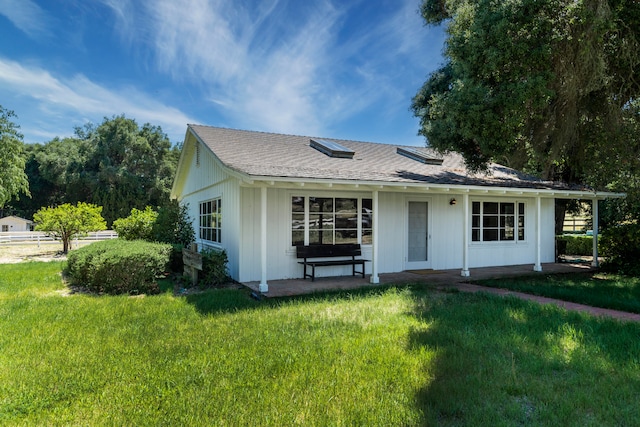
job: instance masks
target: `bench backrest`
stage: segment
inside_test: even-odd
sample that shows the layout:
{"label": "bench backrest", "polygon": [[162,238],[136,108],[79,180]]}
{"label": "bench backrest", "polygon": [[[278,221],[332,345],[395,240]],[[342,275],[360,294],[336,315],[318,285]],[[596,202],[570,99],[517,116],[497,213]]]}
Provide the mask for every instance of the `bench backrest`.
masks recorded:
{"label": "bench backrest", "polygon": [[310,245],[308,246],[300,245],[296,247],[297,258],[311,258],[334,257],[357,256],[361,256],[361,248],[360,244],[338,244],[334,245]]}

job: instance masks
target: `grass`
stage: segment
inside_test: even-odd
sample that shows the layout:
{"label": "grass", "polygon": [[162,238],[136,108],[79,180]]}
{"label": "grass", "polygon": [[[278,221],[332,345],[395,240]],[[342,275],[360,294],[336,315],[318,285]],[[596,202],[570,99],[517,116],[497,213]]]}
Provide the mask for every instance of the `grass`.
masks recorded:
{"label": "grass", "polygon": [[392,425],[634,425],[640,417],[637,395],[640,383],[640,325],[606,320],[513,299],[459,293],[441,294],[420,286],[391,287],[288,299],[254,301],[242,290],[217,290],[178,298],[169,293],[146,297],[65,295],[59,276],[62,263],[0,264],[0,425]]}
{"label": "grass", "polygon": [[584,274],[536,275],[513,278],[476,281],[475,283],[486,286],[506,289],[599,307],[636,313],[640,313],[640,278],[603,273],[593,274],[586,273]]}

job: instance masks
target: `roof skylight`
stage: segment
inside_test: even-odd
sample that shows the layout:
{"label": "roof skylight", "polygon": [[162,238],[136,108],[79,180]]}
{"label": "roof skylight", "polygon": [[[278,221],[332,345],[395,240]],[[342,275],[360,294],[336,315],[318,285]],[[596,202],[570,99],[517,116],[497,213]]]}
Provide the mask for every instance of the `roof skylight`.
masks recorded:
{"label": "roof skylight", "polygon": [[338,158],[345,158],[352,159],[355,153],[354,151],[347,148],[337,143],[337,142],[320,139],[310,139],[310,146],[323,153],[331,157]]}
{"label": "roof skylight", "polygon": [[433,165],[441,165],[444,159],[436,157],[425,149],[416,148],[412,147],[397,147],[397,153],[404,156],[416,161],[426,164]]}

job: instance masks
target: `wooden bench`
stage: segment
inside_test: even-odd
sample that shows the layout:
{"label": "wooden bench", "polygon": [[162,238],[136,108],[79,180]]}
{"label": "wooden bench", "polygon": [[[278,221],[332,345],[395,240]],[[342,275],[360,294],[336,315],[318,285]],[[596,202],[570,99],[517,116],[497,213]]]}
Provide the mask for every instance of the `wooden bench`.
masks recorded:
{"label": "wooden bench", "polygon": [[[336,266],[352,265],[352,275],[360,274],[364,279],[365,263],[370,260],[359,259],[355,258],[362,255],[360,244],[338,244],[336,245],[313,245],[305,246],[301,245],[296,247],[296,257],[304,260],[298,262],[304,266],[304,280],[309,276],[313,282],[315,279],[315,267]],[[307,266],[311,266],[311,274],[307,274]],[[346,259],[332,259],[330,260],[318,258],[348,258]],[[357,265],[361,265],[361,271],[356,270]]]}

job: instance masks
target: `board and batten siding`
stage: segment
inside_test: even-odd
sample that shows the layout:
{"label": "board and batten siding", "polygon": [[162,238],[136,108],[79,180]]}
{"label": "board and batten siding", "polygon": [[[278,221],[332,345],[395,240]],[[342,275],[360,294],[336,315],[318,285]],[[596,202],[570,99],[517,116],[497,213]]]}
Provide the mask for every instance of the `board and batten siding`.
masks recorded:
{"label": "board and batten siding", "polygon": [[[431,268],[438,270],[462,268],[464,220],[462,194],[437,194],[390,192],[379,192],[379,273],[399,272],[405,270],[408,238],[407,219],[409,201],[428,201],[430,208],[430,256]],[[363,192],[300,191],[292,189],[267,188],[267,247],[267,280],[302,278],[302,268],[295,256],[295,251],[290,242],[291,235],[290,224],[291,219],[290,204],[292,195],[326,197],[371,197],[371,193]],[[504,265],[531,264],[535,263],[536,247],[536,202],[534,198],[470,198],[470,201],[500,201],[525,203],[525,242],[472,242],[469,237],[469,264],[470,268]],[[260,280],[261,269],[260,262],[260,187],[240,187],[240,231],[239,274],[236,279],[243,282]],[[554,215],[554,199],[542,199],[542,221],[541,262],[553,262],[555,256],[553,227]],[[350,267],[326,267],[318,269],[316,273],[318,277],[350,275]],[[362,245],[363,258],[371,260],[372,249],[371,245]],[[366,273],[371,273],[371,263],[367,263]],[[456,204],[450,205],[451,198],[458,200]]]}
{"label": "board and batten siding", "polygon": [[[193,221],[194,229],[196,233],[196,241],[200,248],[209,247],[226,250],[229,261],[229,273],[233,278],[237,278],[239,274],[239,250],[240,218],[239,212],[240,188],[239,180],[225,172],[211,153],[206,147],[200,147],[199,157],[196,155],[198,142],[194,140],[183,161],[188,162],[190,172],[182,187],[182,197],[179,201],[182,205],[187,204],[190,217]],[[221,244],[212,244],[199,238],[199,209],[200,203],[215,198],[222,198],[222,235]]]}
{"label": "board and batten siding", "polygon": [[[267,236],[267,280],[298,278],[303,276],[303,268],[298,262],[295,249],[291,244],[291,197],[295,195],[309,197],[359,197],[370,198],[372,194],[365,192],[340,192],[303,190],[280,188],[267,188],[267,221],[268,225]],[[240,207],[242,227],[241,231],[240,270],[239,281],[243,282],[260,280],[261,271],[260,260],[260,214],[260,187],[241,187]],[[351,266],[325,267],[317,270],[316,275],[320,277],[347,275],[351,274]],[[371,260],[371,246],[362,246],[363,258]],[[365,272],[370,273],[371,266],[368,262]]]}

